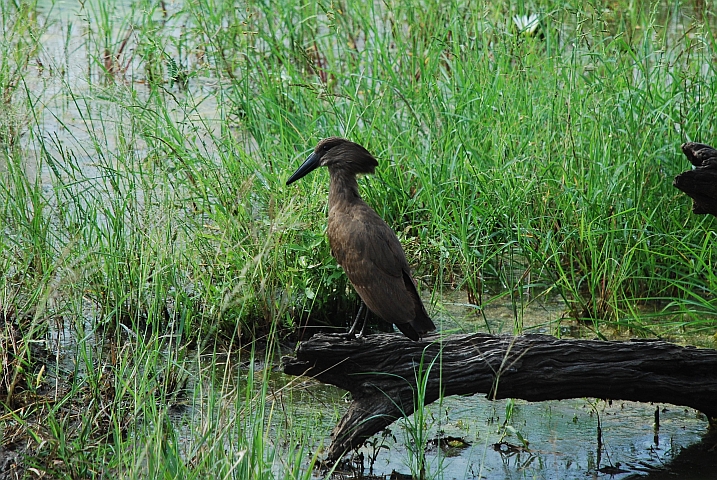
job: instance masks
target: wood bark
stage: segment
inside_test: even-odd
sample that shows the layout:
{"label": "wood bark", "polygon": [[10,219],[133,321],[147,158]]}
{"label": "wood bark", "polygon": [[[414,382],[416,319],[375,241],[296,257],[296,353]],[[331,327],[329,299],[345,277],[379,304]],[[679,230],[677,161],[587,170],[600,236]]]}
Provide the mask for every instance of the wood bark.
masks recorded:
{"label": "wood bark", "polygon": [[693,142],[689,142],[682,145],[682,151],[695,168],[682,173],[675,177],[672,185],[684,192],[693,199],[693,214],[710,214],[717,217],[717,150],[708,145]]}
{"label": "wood bark", "polygon": [[295,356],[282,359],[284,372],[291,375],[305,375],[352,392],[353,402],[332,433],[332,442],[326,452],[326,460],[332,462],[399,418],[414,412],[418,386],[425,378],[424,404],[428,405],[442,396],[484,393],[491,399],[514,398],[535,401],[588,397],[616,400],[668,403],[695,408],[711,418],[717,417],[717,351],[678,346],[661,341],[641,340],[614,342],[587,340],[560,340],[546,335],[500,336],[481,334],[438,336],[427,337],[417,342],[396,334],[377,334],[358,339],[349,339],[343,334],[320,334],[299,345]]}

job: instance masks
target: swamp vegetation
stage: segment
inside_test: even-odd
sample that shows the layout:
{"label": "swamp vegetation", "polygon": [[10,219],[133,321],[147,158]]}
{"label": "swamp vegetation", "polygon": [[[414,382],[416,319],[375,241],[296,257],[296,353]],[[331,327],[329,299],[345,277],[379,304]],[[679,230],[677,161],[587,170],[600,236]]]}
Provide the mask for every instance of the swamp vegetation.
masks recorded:
{"label": "swamp vegetation", "polygon": [[[440,332],[539,332],[593,338],[657,337],[714,348],[717,323],[715,218],[691,215],[691,200],[671,186],[674,176],[689,167],[678,147],[684,141],[715,143],[717,23],[712,2],[589,1],[451,2],[428,0],[360,2],[343,1],[97,0],[84,1],[10,0],[0,2],[0,380],[0,476],[11,478],[173,478],[297,479],[311,477],[328,429],[344,409],[341,394],[272,373],[278,354],[317,329],[344,328],[358,308],[357,297],[331,256],[325,237],[327,177],[321,172],[288,189],[283,182],[320,138],[339,134],[365,146],[380,162],[376,175],[360,179],[362,195],[397,232]],[[441,468],[424,471],[421,461],[432,415],[419,409],[406,424],[407,467],[415,475],[452,479]],[[493,428],[528,442],[508,420],[521,416],[510,401]],[[550,478],[518,464],[505,469],[515,478]],[[483,456],[463,473],[480,479]],[[537,15],[537,29],[519,30],[528,15]],[[591,419],[600,402],[582,401]],[[375,455],[382,455],[385,438],[373,441]],[[579,475],[598,469],[598,463],[589,461]]]}

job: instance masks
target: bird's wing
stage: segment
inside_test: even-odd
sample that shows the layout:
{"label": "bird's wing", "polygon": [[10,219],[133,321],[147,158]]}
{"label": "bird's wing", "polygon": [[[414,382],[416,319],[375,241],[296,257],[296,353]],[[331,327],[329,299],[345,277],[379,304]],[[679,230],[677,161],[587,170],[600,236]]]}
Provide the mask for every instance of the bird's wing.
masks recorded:
{"label": "bird's wing", "polygon": [[329,220],[328,234],[334,256],[345,272],[362,299],[372,311],[387,321],[394,323],[409,323],[415,318],[415,298],[407,289],[404,275],[410,276],[409,267],[402,248],[395,234],[377,214],[369,215],[352,215],[347,213],[333,212]]}

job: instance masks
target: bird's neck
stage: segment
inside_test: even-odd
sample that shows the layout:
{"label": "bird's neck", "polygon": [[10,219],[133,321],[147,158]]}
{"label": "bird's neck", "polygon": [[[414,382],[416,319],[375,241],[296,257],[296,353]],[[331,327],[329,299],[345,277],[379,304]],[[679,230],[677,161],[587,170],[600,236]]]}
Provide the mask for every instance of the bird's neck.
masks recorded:
{"label": "bird's neck", "polygon": [[329,206],[344,203],[352,203],[361,199],[359,192],[357,180],[355,174],[339,170],[335,170],[329,169],[330,179]]}

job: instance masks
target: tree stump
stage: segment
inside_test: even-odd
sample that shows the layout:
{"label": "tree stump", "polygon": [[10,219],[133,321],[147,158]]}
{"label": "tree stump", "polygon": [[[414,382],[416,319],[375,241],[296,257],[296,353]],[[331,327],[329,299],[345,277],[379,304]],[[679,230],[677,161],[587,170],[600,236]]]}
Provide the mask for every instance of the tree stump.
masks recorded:
{"label": "tree stump", "polygon": [[683,152],[695,168],[682,173],[675,177],[672,185],[685,193],[693,199],[693,214],[710,214],[717,217],[717,150],[708,145],[688,141],[681,146]]}
{"label": "tree stump", "polygon": [[610,342],[590,340],[560,340],[547,335],[497,336],[479,333],[467,335],[431,336],[416,342],[397,334],[377,334],[358,339],[347,339],[345,334],[319,334],[299,345],[295,357],[283,357],[282,363],[285,374],[309,376],[352,392],[353,402],[332,433],[332,442],[326,452],[326,460],[333,463],[345,453],[362,445],[364,441],[399,418],[410,415],[415,410],[417,386],[425,381],[423,390],[425,406],[442,396],[484,393],[491,399],[512,398],[536,401],[589,397],[616,400],[668,403],[695,408],[711,419],[717,417],[717,351],[679,346],[656,340],[636,340],[625,342]]}

